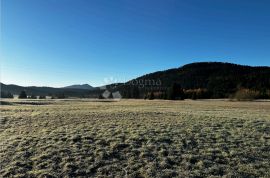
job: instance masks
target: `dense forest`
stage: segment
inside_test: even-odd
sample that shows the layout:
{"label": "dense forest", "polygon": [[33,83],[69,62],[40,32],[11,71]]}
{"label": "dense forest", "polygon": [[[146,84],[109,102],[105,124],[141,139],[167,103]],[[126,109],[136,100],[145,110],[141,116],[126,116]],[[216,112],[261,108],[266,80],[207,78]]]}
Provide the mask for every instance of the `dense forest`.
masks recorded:
{"label": "dense forest", "polygon": [[196,89],[201,88],[206,89],[210,91],[225,93],[232,93],[236,91],[236,87],[240,82],[243,88],[259,91],[270,89],[270,67],[256,67],[246,66],[228,63],[214,62],[201,62],[199,63],[193,63],[185,65],[179,68],[162,71],[149,74],[143,76],[136,79],[139,80],[154,79],[155,81],[160,80],[162,84],[161,86],[170,86],[174,82],[179,82],[183,89]]}

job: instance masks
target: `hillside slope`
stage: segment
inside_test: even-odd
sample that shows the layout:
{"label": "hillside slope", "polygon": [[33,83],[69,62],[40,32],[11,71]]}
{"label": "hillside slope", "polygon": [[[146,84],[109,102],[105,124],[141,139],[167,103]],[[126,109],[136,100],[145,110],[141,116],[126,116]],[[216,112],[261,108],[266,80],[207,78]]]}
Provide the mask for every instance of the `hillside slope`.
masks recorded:
{"label": "hillside slope", "polygon": [[161,71],[152,73],[136,78],[137,81],[154,80],[156,83],[159,79],[162,87],[170,87],[173,82],[179,82],[184,89],[188,89],[205,88],[212,91],[217,91],[225,93],[230,93],[235,91],[237,84],[241,83],[244,88],[248,88],[254,90],[261,90],[270,89],[270,67],[256,67],[246,66],[228,63],[214,62],[202,62],[198,63],[194,63],[188,64],[178,68]]}
{"label": "hillside slope", "polygon": [[182,88],[189,89],[202,88],[206,88],[214,90],[229,90],[235,88],[238,83],[242,83],[242,87],[257,90],[264,88],[270,89],[270,67],[256,67],[246,66],[228,63],[214,62],[201,62],[199,63],[191,63],[175,69],[171,69],[157,72],[145,75],[136,79],[137,80],[144,80],[148,79],[161,80],[162,86],[170,86],[174,82],[179,82],[182,86]]}
{"label": "hillside slope", "polygon": [[[223,95],[233,93],[237,91],[236,86],[241,83],[243,88],[246,88],[258,91],[270,90],[270,67],[254,67],[234,64],[230,63],[212,62],[199,62],[185,65],[181,67],[152,73],[144,75],[126,83],[127,84],[129,83],[132,89],[136,85],[132,85],[132,83],[136,84],[138,80],[138,84],[141,80],[144,86],[140,88],[140,93],[143,94],[149,92],[149,87],[170,87],[173,82],[179,82],[183,89],[194,89],[203,88],[214,93],[219,93]],[[110,91],[121,91],[125,88],[124,84],[119,84],[116,88]],[[95,94],[102,93],[102,91],[94,90],[84,93],[87,94]],[[149,86],[149,80],[154,81],[155,85],[153,85],[153,81]],[[159,82],[162,85],[157,85],[155,84]]]}

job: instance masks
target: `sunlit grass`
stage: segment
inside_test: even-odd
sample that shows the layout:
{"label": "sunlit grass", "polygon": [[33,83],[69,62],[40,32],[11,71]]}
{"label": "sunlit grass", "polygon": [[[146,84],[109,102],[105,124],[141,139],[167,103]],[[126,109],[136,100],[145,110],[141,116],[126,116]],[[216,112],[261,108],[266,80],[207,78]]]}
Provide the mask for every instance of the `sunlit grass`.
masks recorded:
{"label": "sunlit grass", "polygon": [[[99,100],[31,100],[5,100],[9,102],[19,102],[12,105],[1,105],[1,176],[6,177],[46,177],[125,177],[205,177],[209,176],[246,177],[270,177],[270,102],[244,103],[235,103],[224,101],[172,101],[122,100],[118,102],[99,102]],[[38,106],[34,103],[43,103]]]}

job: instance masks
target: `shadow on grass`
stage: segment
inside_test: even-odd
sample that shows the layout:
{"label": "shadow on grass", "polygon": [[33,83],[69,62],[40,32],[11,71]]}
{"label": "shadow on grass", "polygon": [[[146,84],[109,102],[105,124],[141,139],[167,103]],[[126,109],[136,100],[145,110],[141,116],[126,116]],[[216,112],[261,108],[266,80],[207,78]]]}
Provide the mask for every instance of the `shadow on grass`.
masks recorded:
{"label": "shadow on grass", "polygon": [[12,105],[12,103],[3,101],[1,101],[1,105]]}
{"label": "shadow on grass", "polygon": [[254,100],[254,102],[270,102],[270,100]]}
{"label": "shadow on grass", "polygon": [[117,101],[108,101],[104,100],[106,101],[102,100],[104,101],[93,101],[96,102],[119,102]]}
{"label": "shadow on grass", "polygon": [[12,103],[18,104],[31,105],[48,105],[53,103],[49,103],[45,102],[44,103],[40,102],[14,102]]}

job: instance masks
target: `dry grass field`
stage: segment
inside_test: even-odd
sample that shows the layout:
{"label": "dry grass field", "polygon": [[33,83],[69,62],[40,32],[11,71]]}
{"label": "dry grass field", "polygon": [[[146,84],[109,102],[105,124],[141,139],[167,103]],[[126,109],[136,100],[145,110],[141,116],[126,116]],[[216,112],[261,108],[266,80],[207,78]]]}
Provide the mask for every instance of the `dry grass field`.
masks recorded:
{"label": "dry grass field", "polygon": [[240,102],[230,102],[226,100],[169,101],[159,100],[123,100],[116,102],[109,100],[81,99],[45,100],[15,100],[4,99],[1,106],[1,177],[124,177],[128,178],[135,177],[262,177],[270,177],[270,101]]}

